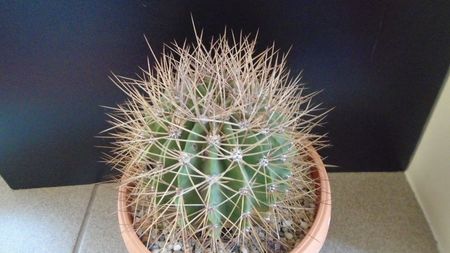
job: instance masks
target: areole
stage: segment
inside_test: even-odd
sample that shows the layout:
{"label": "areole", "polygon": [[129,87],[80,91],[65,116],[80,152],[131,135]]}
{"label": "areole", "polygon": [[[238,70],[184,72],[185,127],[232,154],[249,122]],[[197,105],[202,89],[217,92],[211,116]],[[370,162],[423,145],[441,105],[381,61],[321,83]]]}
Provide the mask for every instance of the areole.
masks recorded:
{"label": "areole", "polygon": [[[326,238],[329,227],[331,216],[331,194],[329,182],[325,167],[318,153],[314,149],[310,148],[309,152],[312,159],[316,165],[316,170],[312,171],[312,177],[319,182],[317,190],[321,193],[318,194],[318,206],[314,222],[310,229],[303,240],[297,244],[295,248],[290,251],[293,253],[318,253],[322,247]],[[129,253],[148,253],[150,252],[138,237],[132,225],[132,219],[126,203],[127,197],[127,193],[124,187],[120,187],[118,195],[118,217],[120,229],[125,245]]]}

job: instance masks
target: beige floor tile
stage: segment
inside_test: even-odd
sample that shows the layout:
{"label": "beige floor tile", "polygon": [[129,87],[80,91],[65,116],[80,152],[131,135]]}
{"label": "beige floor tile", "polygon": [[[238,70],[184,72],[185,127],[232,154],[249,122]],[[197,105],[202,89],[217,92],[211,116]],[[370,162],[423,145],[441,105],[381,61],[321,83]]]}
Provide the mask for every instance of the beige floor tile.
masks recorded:
{"label": "beige floor tile", "polygon": [[123,243],[118,224],[117,211],[117,188],[116,184],[100,184],[96,186],[95,193],[89,212],[88,212],[83,233],[80,237],[80,246],[78,252],[81,253],[102,253],[106,252],[111,253],[123,253],[127,252],[124,244]]}
{"label": "beige floor tile", "polygon": [[330,177],[333,203],[331,228],[322,253],[437,253],[436,243],[422,212],[402,172],[397,173],[331,173]]}
{"label": "beige floor tile", "polygon": [[36,253],[68,253],[72,252],[74,247],[81,224],[93,189],[93,185],[79,186],[73,186],[50,188],[44,188],[21,190],[11,190],[0,176],[0,253],[27,253],[31,252]]}

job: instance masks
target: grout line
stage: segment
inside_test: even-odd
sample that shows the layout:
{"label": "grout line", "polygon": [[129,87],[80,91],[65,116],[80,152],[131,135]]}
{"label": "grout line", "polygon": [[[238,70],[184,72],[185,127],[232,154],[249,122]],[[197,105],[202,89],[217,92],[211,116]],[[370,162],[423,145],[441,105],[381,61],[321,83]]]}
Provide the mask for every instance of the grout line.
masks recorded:
{"label": "grout line", "polygon": [[75,244],[73,249],[73,253],[79,253],[80,249],[81,243],[83,239],[86,227],[86,225],[89,219],[91,213],[92,205],[95,199],[97,191],[98,185],[99,184],[94,184],[93,190],[92,190],[90,198],[86,209],[85,212],[80,228],[78,232]]}

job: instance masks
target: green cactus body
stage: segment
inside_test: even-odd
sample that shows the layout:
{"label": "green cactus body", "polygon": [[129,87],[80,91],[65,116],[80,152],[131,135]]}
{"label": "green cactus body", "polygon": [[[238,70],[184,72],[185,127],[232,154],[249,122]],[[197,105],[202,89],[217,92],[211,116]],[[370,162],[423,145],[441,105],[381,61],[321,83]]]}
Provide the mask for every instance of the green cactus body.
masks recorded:
{"label": "green cactus body", "polygon": [[[206,212],[208,223],[218,231],[227,226],[239,226],[244,229],[252,225],[246,219],[253,212],[258,212],[264,216],[276,202],[279,195],[288,189],[288,179],[291,173],[287,161],[283,157],[293,147],[289,143],[289,136],[285,134],[275,134],[270,136],[258,130],[239,128],[239,122],[222,123],[212,122],[199,122],[187,121],[177,136],[169,133],[170,126],[162,127],[157,118],[148,125],[151,132],[158,137],[167,137],[148,145],[146,156],[167,168],[172,168],[160,178],[152,179],[152,186],[157,188],[159,192],[166,192],[163,197],[158,198],[158,204],[166,204],[171,201],[182,203],[187,219],[180,222],[193,223],[199,222],[202,212]],[[176,152],[179,159],[168,159],[168,152]],[[213,235],[219,236],[220,232]],[[232,118],[239,118],[232,115]]]}
{"label": "green cactus body", "polygon": [[[235,45],[230,45],[224,36],[212,43],[210,50],[198,43],[194,48],[176,46],[172,49],[175,56],[165,53],[153,71],[145,72],[142,81],[116,77],[116,82],[130,98],[128,102],[118,107],[111,121],[117,131],[112,135],[117,139],[110,162],[123,173],[122,183],[130,188],[130,204],[135,214],[137,229],[143,229],[143,235],[168,227],[171,236],[165,240],[179,241],[193,238],[204,247],[216,252],[253,240],[264,252],[269,251],[267,244],[258,239],[257,231],[264,231],[268,241],[279,240],[277,225],[281,220],[295,220],[306,198],[313,202],[314,194],[314,182],[309,176],[310,163],[307,158],[307,147],[320,137],[309,133],[322,117],[312,116],[317,109],[310,104],[311,96],[301,96],[302,88],[298,79],[290,80],[284,68],[284,57],[280,62],[272,47],[257,55],[253,52],[254,42],[242,37]],[[293,225],[292,230],[302,230],[298,225]],[[148,237],[147,244],[156,239]]]}

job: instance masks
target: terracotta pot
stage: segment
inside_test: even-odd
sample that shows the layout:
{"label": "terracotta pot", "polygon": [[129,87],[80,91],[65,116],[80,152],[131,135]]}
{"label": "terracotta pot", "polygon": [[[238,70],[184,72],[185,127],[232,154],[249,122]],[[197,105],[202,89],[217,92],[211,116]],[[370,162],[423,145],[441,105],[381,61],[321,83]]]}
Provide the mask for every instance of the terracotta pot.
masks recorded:
{"label": "terracotta pot", "polygon": [[[315,171],[311,172],[314,178],[319,178],[320,187],[317,189],[320,191],[318,203],[318,207],[316,217],[312,226],[305,237],[290,253],[318,253],[323,245],[328,231],[331,215],[331,197],[329,181],[324,165],[320,157],[314,149],[310,149],[311,157],[317,166]],[[118,197],[118,216],[120,229],[124,242],[129,253],[148,253],[150,252],[141,241],[138,237],[132,225],[132,218],[126,206],[127,194],[125,187],[120,187]]]}
{"label": "terracotta pot", "polygon": [[331,218],[331,191],[328,176],[323,163],[319,155],[314,149],[310,148],[310,153],[311,157],[316,165],[316,170],[312,174],[313,178],[319,178],[319,186],[318,191],[320,191],[319,196],[317,213],[313,224],[303,240],[290,252],[293,253],[318,253],[322,247],[325,241],[329,227],[330,222]]}

